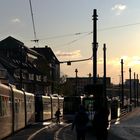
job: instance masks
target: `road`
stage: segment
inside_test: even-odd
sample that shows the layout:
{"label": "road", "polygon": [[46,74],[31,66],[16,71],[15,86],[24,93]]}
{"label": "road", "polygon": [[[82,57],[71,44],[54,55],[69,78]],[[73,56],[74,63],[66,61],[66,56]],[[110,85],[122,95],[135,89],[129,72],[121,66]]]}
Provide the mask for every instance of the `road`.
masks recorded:
{"label": "road", "polygon": [[139,140],[140,138],[140,107],[139,107],[135,109],[131,112],[130,112],[118,122],[117,123],[112,125],[111,127],[111,131],[110,129],[111,133],[114,133],[112,134],[120,136],[124,139],[129,140]]}
{"label": "road", "polygon": [[[6,140],[76,140],[76,134],[74,130],[72,132],[71,129],[71,124],[63,123],[59,124],[52,124],[44,126],[45,125],[38,124],[30,127],[26,129],[20,131],[14,135],[5,139]],[[86,140],[96,140],[94,135],[92,131],[91,131],[89,132],[88,132],[86,136]],[[123,139],[116,137],[118,136],[112,135],[110,132],[109,134],[109,140],[123,140]]]}
{"label": "road", "polygon": [[[76,134],[74,130],[72,132],[71,129],[71,124],[65,123],[57,124],[50,122],[48,123],[41,123],[33,125],[30,127],[26,129],[24,129],[20,131],[14,135],[6,139],[7,140],[47,140],[76,140]],[[139,140],[140,136],[140,108],[137,108],[130,112],[119,121],[117,121],[113,124],[112,124],[110,129],[109,131],[109,135],[108,140]],[[93,131],[89,131],[86,136],[86,140],[96,140]]]}

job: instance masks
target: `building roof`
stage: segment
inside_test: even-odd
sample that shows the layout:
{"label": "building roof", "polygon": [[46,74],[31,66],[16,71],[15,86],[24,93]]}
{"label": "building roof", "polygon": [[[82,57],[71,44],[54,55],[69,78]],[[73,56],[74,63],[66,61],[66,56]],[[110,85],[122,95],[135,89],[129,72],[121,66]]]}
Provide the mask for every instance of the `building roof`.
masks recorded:
{"label": "building roof", "polygon": [[46,46],[45,47],[39,48],[34,48],[36,47],[32,48],[32,49],[36,51],[46,57],[46,59],[50,62],[54,61],[56,61],[54,62],[59,64],[60,63],[56,56],[55,55],[50,47]]}
{"label": "building roof", "polygon": [[16,49],[20,49],[18,48],[22,46],[26,52],[30,53],[31,54],[36,56],[40,56],[40,54],[33,50],[24,45],[24,43],[16,39],[11,36],[8,36],[8,37],[4,39],[1,41],[0,42],[0,49],[4,49],[2,48],[7,49],[14,49],[12,48]]}
{"label": "building roof", "polygon": [[20,41],[10,36],[8,36],[8,37],[4,39],[1,41],[0,42],[0,48],[3,47],[11,47],[9,48],[13,47],[11,48],[15,47],[14,48],[18,46],[19,48],[19,45],[24,46],[24,45],[25,44]]}
{"label": "building roof", "polygon": [[[22,46],[24,50],[25,53],[27,54],[27,53],[31,54],[35,56],[41,56],[40,54],[35,51],[31,49],[30,49],[24,45],[25,44],[20,41],[10,36],[4,39],[5,40],[0,41],[0,50],[6,49],[9,50],[19,50],[19,46],[20,47]],[[11,58],[3,56],[0,57],[0,61],[5,68],[11,70],[20,69],[21,65],[21,55],[20,54],[15,56],[17,56],[16,58],[14,57],[9,57]],[[42,74],[39,70],[35,67],[34,66],[31,62],[27,60],[28,61],[22,61],[22,69],[26,69],[27,71],[32,73],[39,74],[39,75]]]}

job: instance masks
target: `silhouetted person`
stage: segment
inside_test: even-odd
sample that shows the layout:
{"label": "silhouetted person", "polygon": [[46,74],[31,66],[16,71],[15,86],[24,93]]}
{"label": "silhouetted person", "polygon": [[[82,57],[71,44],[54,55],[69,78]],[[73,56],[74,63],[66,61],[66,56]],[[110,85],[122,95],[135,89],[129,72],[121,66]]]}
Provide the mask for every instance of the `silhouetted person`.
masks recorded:
{"label": "silhouetted person", "polygon": [[81,105],[80,104],[79,111],[75,116],[74,120],[72,124],[72,131],[74,127],[76,128],[77,138],[77,140],[85,140],[86,128],[88,121],[89,120],[88,117],[87,113],[85,111],[84,107]]}
{"label": "silhouetted person", "polygon": [[56,122],[59,123],[60,123],[60,117],[61,113],[59,107],[55,114],[56,118]]}
{"label": "silhouetted person", "polygon": [[108,131],[107,129],[109,124],[108,119],[109,114],[109,110],[107,106],[107,103],[106,103],[102,106],[101,106],[96,110],[94,118],[94,123],[95,127],[94,125],[95,131],[95,133],[97,140],[107,140],[108,136]]}

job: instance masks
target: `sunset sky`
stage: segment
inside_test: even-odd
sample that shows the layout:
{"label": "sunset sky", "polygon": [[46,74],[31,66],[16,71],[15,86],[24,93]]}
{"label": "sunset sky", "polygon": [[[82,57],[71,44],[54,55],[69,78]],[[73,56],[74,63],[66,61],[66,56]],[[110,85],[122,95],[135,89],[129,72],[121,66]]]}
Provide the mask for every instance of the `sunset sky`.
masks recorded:
{"label": "sunset sky", "polygon": [[[0,0],[0,41],[8,36],[12,36],[21,41],[28,47],[34,47],[32,46],[41,47],[48,46],[52,48],[57,57],[61,61],[83,59],[88,58],[92,56],[93,28],[93,20],[92,22],[93,9],[97,9],[98,19],[98,35],[97,40],[99,45],[98,50],[98,68],[97,72],[99,76],[103,76],[103,44],[106,43],[107,49],[107,76],[111,77],[113,83],[120,83],[121,66],[120,61],[123,57],[124,61],[124,78],[128,78],[129,74],[128,69],[131,68],[133,73],[140,74],[140,0],[32,0],[33,13],[34,17],[36,33],[37,37],[39,40],[39,46],[33,42],[29,41],[34,39],[33,29],[31,16],[30,9],[29,0]],[[65,65],[67,64],[61,64],[61,72],[69,77],[74,77],[76,67],[78,70],[78,77],[87,77],[89,73],[92,73],[92,60],[89,61],[74,63],[70,66]]]}

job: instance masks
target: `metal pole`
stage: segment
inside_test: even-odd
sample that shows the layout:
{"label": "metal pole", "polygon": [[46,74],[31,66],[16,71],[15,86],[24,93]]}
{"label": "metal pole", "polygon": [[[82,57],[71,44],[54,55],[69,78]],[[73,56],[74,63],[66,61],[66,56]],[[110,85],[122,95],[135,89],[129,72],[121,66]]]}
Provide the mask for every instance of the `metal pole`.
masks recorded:
{"label": "metal pole", "polygon": [[123,59],[121,59],[121,71],[122,83],[122,107],[124,107],[124,90],[123,77],[123,66],[124,62],[123,64]]}
{"label": "metal pole", "polygon": [[130,82],[129,80],[130,84],[130,106],[132,103],[132,90],[131,77],[131,68],[129,68],[129,78]]}
{"label": "metal pole", "polygon": [[75,92],[75,96],[77,96],[77,83],[78,85],[77,80],[77,75],[78,71],[79,70],[75,69],[76,77],[76,87]]}
{"label": "metal pole", "polygon": [[137,73],[137,107],[138,105],[138,94],[139,88],[138,90],[139,86],[139,82],[138,75]]}
{"label": "metal pole", "polygon": [[135,75],[135,71],[134,74],[134,98],[135,108],[136,106],[136,82],[135,79],[136,81]]}
{"label": "metal pole", "polygon": [[104,59],[104,97],[106,100],[106,44],[103,45]]}
{"label": "metal pole", "polygon": [[93,11],[93,84],[96,84],[97,80],[97,49],[98,45],[97,40],[97,16],[98,18],[97,14],[97,10],[95,8]]}

